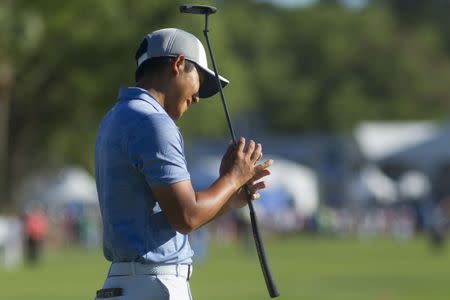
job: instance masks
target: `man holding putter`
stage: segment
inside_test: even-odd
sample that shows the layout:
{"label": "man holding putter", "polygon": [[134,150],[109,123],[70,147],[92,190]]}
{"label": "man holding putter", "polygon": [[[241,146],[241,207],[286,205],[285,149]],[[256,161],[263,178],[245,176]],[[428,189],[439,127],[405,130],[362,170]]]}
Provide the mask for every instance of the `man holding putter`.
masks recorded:
{"label": "man holding putter", "polygon": [[[258,190],[265,188],[265,183],[261,179],[270,174],[268,167],[272,164],[271,160],[257,164],[262,155],[262,146],[251,140],[247,142],[241,137],[236,145],[230,145],[223,157],[218,178],[208,189],[194,192],[186,166],[182,136],[175,123],[190,106],[217,93],[219,88],[214,72],[208,68],[205,51],[201,42],[194,35],[179,29],[169,28],[159,30],[146,35],[136,53],[136,86],[120,89],[118,101],[101,122],[95,148],[96,179],[104,230],[103,239],[104,257],[112,263],[103,288],[97,292],[97,299],[111,298],[131,300],[136,299],[191,299],[188,281],[192,273],[192,260],[193,252],[189,244],[187,234],[230,210],[247,204],[247,191],[241,187],[246,186],[253,201],[259,198]],[[225,86],[229,82],[221,76],[221,85]]]}

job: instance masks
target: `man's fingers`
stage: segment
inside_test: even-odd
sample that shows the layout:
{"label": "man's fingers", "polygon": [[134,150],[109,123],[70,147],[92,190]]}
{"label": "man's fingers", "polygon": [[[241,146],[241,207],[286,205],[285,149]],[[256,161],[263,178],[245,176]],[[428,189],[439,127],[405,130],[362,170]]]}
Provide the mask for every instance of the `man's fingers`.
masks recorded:
{"label": "man's fingers", "polygon": [[264,169],[259,171],[252,177],[251,182],[253,182],[257,181],[266,176],[270,175],[271,173],[269,169]]}
{"label": "man's fingers", "polygon": [[273,160],[271,159],[270,159],[266,161],[261,164],[260,164],[255,167],[256,171],[256,173],[257,173],[263,170],[268,168],[269,167],[273,164]]}
{"label": "man's fingers", "polygon": [[244,152],[245,152],[246,156],[251,158],[251,156],[252,156],[255,149],[255,142],[252,140],[251,139],[248,143]]}
{"label": "man's fingers", "polygon": [[256,166],[254,170],[255,172],[254,176],[251,178],[250,182],[252,183],[262,178],[271,174],[270,170],[268,168],[273,164],[273,160],[268,160],[263,163]]}
{"label": "man's fingers", "polygon": [[258,182],[248,186],[249,192],[250,190],[251,194],[253,194],[258,190],[263,189],[267,187],[266,182],[262,181],[261,181],[259,182]]}
{"label": "man's fingers", "polygon": [[261,157],[262,149],[262,145],[259,143],[257,143],[255,148],[251,156],[251,160],[255,162],[255,164],[257,160]]}
{"label": "man's fingers", "polygon": [[245,139],[244,137],[240,137],[239,141],[238,142],[238,150],[239,152],[243,152],[245,144]]}
{"label": "man's fingers", "polygon": [[253,193],[251,196],[251,200],[256,200],[260,198],[260,194],[258,193]]}

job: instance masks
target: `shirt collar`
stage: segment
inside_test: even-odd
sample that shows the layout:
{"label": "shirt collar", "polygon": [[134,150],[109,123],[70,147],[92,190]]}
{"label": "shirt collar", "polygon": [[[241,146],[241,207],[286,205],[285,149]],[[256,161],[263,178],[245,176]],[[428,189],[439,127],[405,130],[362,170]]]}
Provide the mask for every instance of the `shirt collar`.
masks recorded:
{"label": "shirt collar", "polygon": [[150,94],[147,90],[137,87],[124,87],[119,89],[118,99],[119,101],[124,100],[133,100],[137,99],[145,101],[152,105],[158,112],[165,112],[165,111],[159,102],[153,97]]}

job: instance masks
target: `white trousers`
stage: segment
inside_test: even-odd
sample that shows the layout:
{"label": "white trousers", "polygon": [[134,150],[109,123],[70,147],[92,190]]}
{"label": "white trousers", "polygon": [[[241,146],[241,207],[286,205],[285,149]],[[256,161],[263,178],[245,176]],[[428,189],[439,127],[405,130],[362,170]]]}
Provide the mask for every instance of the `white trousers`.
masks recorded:
{"label": "white trousers", "polygon": [[121,288],[123,292],[122,296],[106,298],[95,298],[98,300],[192,300],[189,283],[185,276],[179,276],[171,274],[153,275],[136,274],[114,275],[109,274],[104,283],[103,289],[116,288]]}

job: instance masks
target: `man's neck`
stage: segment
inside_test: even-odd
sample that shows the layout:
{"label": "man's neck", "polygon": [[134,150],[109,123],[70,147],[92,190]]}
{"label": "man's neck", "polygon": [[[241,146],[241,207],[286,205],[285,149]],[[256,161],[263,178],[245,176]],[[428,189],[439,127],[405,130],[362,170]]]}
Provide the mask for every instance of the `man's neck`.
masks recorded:
{"label": "man's neck", "polygon": [[147,90],[147,91],[164,109],[165,105],[165,93],[161,90],[163,89],[156,88],[157,85],[150,83],[152,82],[144,81],[140,81],[136,83],[136,87],[138,87]]}

